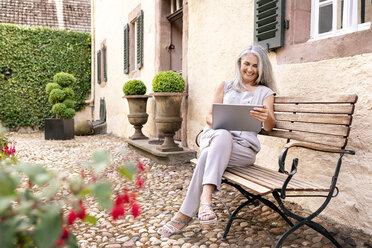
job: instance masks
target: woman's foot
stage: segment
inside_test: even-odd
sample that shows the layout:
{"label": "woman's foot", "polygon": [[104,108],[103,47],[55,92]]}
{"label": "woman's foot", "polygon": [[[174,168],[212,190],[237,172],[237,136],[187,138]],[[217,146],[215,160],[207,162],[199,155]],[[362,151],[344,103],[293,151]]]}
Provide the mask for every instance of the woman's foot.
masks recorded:
{"label": "woman's foot", "polygon": [[169,236],[174,235],[179,233],[191,223],[193,219],[190,217],[178,212],[173,218],[157,231],[158,234],[169,237]]}
{"label": "woman's foot", "polygon": [[217,217],[212,208],[211,204],[207,203],[200,203],[199,211],[198,214],[198,218],[201,224],[209,224],[214,222],[217,221]]}

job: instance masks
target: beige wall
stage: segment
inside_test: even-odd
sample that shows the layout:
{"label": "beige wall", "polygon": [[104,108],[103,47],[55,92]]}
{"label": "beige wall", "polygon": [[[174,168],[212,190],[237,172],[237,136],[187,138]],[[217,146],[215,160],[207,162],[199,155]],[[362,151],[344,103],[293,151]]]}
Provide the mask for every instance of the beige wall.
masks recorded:
{"label": "beige wall", "polygon": [[[146,84],[147,90],[147,94],[151,92],[151,84],[154,73],[154,32],[155,28],[154,23],[154,1],[127,0],[123,1],[111,0],[94,0],[95,6],[95,11],[94,15],[95,21],[95,43],[96,54],[100,47],[101,42],[106,40],[107,52],[107,69],[108,81],[103,88],[95,82],[94,119],[99,119],[99,103],[100,97],[105,97],[107,113],[107,132],[115,135],[127,137],[134,133],[134,128],[130,125],[127,118],[128,110],[128,105],[126,100],[122,98],[123,94],[122,89],[124,83],[129,80],[128,75],[123,73],[123,28],[128,22],[128,14],[140,4],[144,14],[144,67],[139,71],[139,76],[131,79],[140,79]],[[151,117],[143,129],[145,135],[151,135]],[[152,102],[151,98],[148,107],[151,111]]]}
{"label": "beige wall", "polygon": [[[276,53],[270,53],[277,81],[277,90],[280,95],[326,95],[332,93],[356,93],[359,97],[352,126],[350,139],[347,148],[357,151],[355,156],[345,155],[338,186],[341,192],[338,197],[334,198],[324,213],[328,217],[345,224],[361,229],[372,234],[372,184],[370,179],[372,172],[372,131],[370,125],[372,121],[372,54],[366,54],[317,62],[285,65],[278,65],[276,61]],[[231,80],[234,75],[234,60],[236,55],[247,45],[253,42],[253,1],[235,1],[215,0],[193,1],[189,0],[189,49],[188,56],[189,96],[188,145],[193,144],[195,135],[205,126],[205,116],[211,103],[214,89],[222,80]],[[288,161],[295,156],[300,157],[299,171],[301,177],[310,179],[317,183],[327,185],[333,172],[338,156],[318,153],[314,155],[299,149],[289,154]],[[272,138],[259,137],[262,143],[262,150],[257,157],[257,164],[265,165],[276,169],[278,156],[285,141]],[[304,201],[305,206],[314,210],[319,206],[320,201]]]}
{"label": "beige wall", "polygon": [[[352,126],[348,148],[357,151],[355,156],[345,155],[338,186],[340,190],[339,196],[333,199],[323,215],[347,225],[362,229],[366,232],[372,234],[372,184],[370,178],[372,171],[371,167],[372,133],[370,126],[372,122],[372,98],[371,94],[372,78],[372,54],[365,54],[348,57],[296,64],[278,64],[276,54],[270,53],[277,81],[277,92],[281,95],[326,95],[332,93],[356,93],[359,97]],[[253,0],[189,0],[188,61],[187,67],[189,88],[187,130],[187,140],[190,147],[197,149],[194,143],[195,135],[205,126],[205,116],[211,103],[215,87],[223,80],[231,80],[234,75],[234,57],[247,45],[253,42]],[[121,136],[128,137],[133,131],[126,118],[128,104],[121,98],[123,94],[121,88],[127,77],[123,73],[123,43],[123,27],[127,20],[127,14],[141,2],[145,21],[144,36],[144,65],[140,77],[148,86],[148,93],[151,93],[151,81],[154,75],[154,36],[154,1],[138,1],[96,0],[96,40],[98,49],[100,40],[106,39],[108,55],[108,82],[105,88],[96,85],[95,102],[95,116],[98,117],[99,97],[105,96],[108,114],[107,120],[108,132]],[[300,157],[299,172],[300,176],[321,184],[327,184],[337,159],[337,155],[315,154],[299,150],[295,150],[289,154],[288,161],[294,156]],[[277,166],[277,159],[284,141],[273,138],[260,137],[262,144],[262,148],[256,163],[274,168]],[[305,207],[315,210],[319,201],[305,201]],[[153,124],[147,123],[144,130],[145,134],[150,134]],[[150,118],[153,113],[149,110]]]}

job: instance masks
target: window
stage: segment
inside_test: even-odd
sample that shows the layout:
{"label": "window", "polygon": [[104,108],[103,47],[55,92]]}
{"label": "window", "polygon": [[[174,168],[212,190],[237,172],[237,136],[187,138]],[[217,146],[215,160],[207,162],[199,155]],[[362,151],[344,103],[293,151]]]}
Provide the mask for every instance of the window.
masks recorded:
{"label": "window", "polygon": [[371,6],[372,4],[370,0],[312,0],[311,13],[311,40],[315,40],[344,34],[368,29],[370,28],[371,12]]}
{"label": "window", "polygon": [[100,84],[103,82],[107,82],[107,50],[106,46],[105,41],[101,44],[100,49],[97,53],[97,83]]}
{"label": "window", "polygon": [[136,16],[136,17],[131,20],[130,23],[126,24],[124,28],[124,74],[128,74],[133,71],[141,69],[143,65],[143,12],[141,9]]}
{"label": "window", "polygon": [[255,9],[254,32],[254,36],[255,42],[259,44],[268,50],[275,50],[275,49],[283,46],[284,40],[284,9],[285,0],[259,0],[255,2]]}
{"label": "window", "polygon": [[181,9],[182,7],[182,0],[169,0],[170,2],[170,14],[174,13]]}

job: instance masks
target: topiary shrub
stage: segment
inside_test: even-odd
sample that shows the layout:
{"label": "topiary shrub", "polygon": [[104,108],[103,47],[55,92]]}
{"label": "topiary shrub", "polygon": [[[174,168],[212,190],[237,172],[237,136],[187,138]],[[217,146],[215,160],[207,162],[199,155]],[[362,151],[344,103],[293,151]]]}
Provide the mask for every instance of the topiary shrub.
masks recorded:
{"label": "topiary shrub", "polygon": [[49,94],[49,103],[53,105],[50,111],[58,118],[66,119],[70,119],[75,116],[74,103],[72,99],[74,95],[74,91],[71,87],[76,84],[76,80],[73,75],[68,73],[61,72],[56,74],[53,78],[53,82],[47,84],[45,88],[47,93]]}
{"label": "topiary shrub", "polygon": [[146,87],[144,83],[140,80],[130,80],[126,82],[123,87],[123,93],[126,95],[144,95],[146,92]]}
{"label": "topiary shrub", "polygon": [[176,73],[172,71],[162,71],[164,72],[159,72],[154,78],[152,84],[152,88],[154,92],[183,92],[185,88],[185,82],[181,75]]}

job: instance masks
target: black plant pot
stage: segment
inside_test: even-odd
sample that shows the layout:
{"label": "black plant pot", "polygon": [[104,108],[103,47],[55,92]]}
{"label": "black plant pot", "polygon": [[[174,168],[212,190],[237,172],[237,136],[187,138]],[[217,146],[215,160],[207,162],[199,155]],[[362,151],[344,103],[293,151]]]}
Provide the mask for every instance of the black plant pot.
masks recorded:
{"label": "black plant pot", "polygon": [[45,139],[48,140],[63,140],[74,139],[74,119],[57,119],[54,118],[50,119],[45,119]]}

